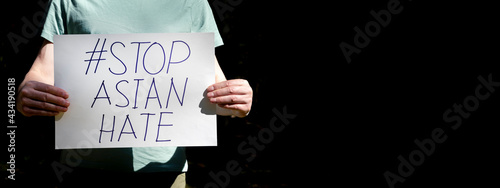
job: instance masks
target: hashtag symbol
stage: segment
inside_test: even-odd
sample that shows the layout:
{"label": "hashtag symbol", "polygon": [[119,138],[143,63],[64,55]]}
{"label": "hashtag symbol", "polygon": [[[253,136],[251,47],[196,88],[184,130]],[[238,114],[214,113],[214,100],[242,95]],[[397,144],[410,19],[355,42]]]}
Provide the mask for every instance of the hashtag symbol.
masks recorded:
{"label": "hashtag symbol", "polygon": [[[101,50],[100,51],[96,51],[100,41],[100,38],[98,38],[97,42],[93,50],[94,51],[90,51],[86,52],[86,54],[90,54],[91,53],[90,59],[86,60],[83,61],[88,62],[87,71],[86,69],[85,75],[87,75],[89,68],[93,61],[97,62],[95,68],[94,73],[96,73],[99,63],[102,59],[102,61],[107,60],[100,57],[102,57],[102,53],[107,52],[107,50],[104,50],[104,48],[106,41],[106,37],[104,40],[102,44]],[[99,58],[95,59],[94,58],[94,54],[97,54],[95,53],[99,53]]]}

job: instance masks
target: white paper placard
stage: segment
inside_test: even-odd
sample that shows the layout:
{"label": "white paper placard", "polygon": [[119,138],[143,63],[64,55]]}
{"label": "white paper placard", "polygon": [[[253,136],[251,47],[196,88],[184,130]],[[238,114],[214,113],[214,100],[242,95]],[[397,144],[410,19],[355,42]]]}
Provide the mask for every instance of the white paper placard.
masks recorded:
{"label": "white paper placard", "polygon": [[214,44],[213,33],[169,33],[167,34],[103,34],[81,35],[59,35],[54,37],[55,86],[62,88],[68,92],[70,105],[67,112],[57,115],[55,125],[56,149],[139,147],[172,146],[217,146],[215,105],[210,103],[205,96],[205,89],[215,82],[214,63]]}

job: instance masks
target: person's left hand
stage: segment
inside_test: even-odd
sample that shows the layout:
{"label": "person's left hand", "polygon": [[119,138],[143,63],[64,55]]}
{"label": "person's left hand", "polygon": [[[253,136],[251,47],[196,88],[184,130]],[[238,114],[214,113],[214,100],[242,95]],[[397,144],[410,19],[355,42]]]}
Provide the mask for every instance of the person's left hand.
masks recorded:
{"label": "person's left hand", "polygon": [[218,111],[217,114],[222,115],[231,115],[239,117],[243,117],[247,116],[251,109],[252,103],[253,91],[249,84],[247,80],[241,79],[235,79],[233,80],[229,80],[217,83],[212,85],[207,88],[207,96],[211,103],[218,104],[218,106],[227,110]]}

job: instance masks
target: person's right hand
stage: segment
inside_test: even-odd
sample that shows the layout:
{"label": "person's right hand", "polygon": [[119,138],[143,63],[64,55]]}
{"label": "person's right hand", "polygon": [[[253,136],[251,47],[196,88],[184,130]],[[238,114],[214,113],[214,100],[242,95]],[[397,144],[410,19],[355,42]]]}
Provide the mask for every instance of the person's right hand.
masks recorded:
{"label": "person's right hand", "polygon": [[22,87],[19,92],[17,99],[17,109],[25,116],[54,116],[62,112],[66,112],[70,104],[68,100],[66,100],[69,96],[67,92],[60,88],[47,84],[41,82],[33,81],[28,81]]}

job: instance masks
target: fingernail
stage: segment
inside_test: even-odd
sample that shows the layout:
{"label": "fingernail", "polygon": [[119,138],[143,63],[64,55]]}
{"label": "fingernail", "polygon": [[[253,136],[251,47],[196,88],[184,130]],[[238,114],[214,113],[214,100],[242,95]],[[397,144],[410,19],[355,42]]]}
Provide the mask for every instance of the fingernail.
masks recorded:
{"label": "fingernail", "polygon": [[69,94],[68,93],[64,91],[62,94],[62,97],[66,99],[69,98]]}
{"label": "fingernail", "polygon": [[209,91],[213,91],[215,88],[212,86],[211,85],[208,89]]}
{"label": "fingernail", "polygon": [[214,93],[213,92],[209,92],[208,94],[207,92],[207,97],[213,97],[214,95]]}

